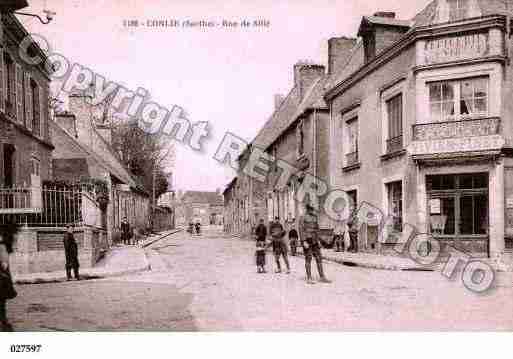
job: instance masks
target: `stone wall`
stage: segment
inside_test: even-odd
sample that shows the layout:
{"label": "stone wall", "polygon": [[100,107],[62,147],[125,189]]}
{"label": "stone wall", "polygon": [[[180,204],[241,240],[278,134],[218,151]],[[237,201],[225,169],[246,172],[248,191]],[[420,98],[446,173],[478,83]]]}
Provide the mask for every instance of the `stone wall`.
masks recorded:
{"label": "stone wall", "polygon": [[[66,228],[60,228],[28,227],[22,228],[16,236],[14,246],[14,252],[11,256],[10,261],[10,265],[13,275],[65,270],[65,256],[64,252],[63,239]],[[108,249],[107,235],[106,231],[90,227],[79,227],[74,229],[74,235],[78,245],[79,251],[79,260],[81,268],[89,268],[95,265],[96,263]]]}

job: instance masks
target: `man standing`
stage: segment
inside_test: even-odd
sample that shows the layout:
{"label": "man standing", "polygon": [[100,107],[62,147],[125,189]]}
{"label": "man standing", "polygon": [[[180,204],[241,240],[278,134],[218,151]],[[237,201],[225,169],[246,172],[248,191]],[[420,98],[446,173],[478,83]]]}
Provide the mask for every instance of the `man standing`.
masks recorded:
{"label": "man standing", "polygon": [[332,283],[325,276],[323,271],[321,251],[320,244],[318,236],[319,228],[317,215],[315,214],[314,209],[310,204],[306,204],[306,212],[300,221],[300,239],[305,259],[305,266],[308,284],[312,284],[316,283],[312,280],[311,267],[312,257],[315,257],[316,263],[320,278],[319,282],[326,283]]}
{"label": "man standing", "polygon": [[286,233],[283,227],[279,221],[279,217],[275,217],[275,219],[270,225],[269,231],[272,238],[272,242],[273,250],[277,267],[276,273],[281,273],[280,256],[283,256],[283,259],[287,268],[287,274],[290,274],[290,267],[288,259],[288,252],[284,237]]}
{"label": "man standing", "polygon": [[267,229],[264,223],[264,219],[260,219],[259,223],[255,231],[256,239],[258,241],[263,241],[265,242],[267,235]]}
{"label": "man standing", "polygon": [[339,213],[339,217],[335,225],[333,234],[334,236],[334,248],[335,252],[340,252],[344,251],[344,245],[345,223],[340,219],[341,215]]}
{"label": "man standing", "polygon": [[126,217],[124,217],[121,224],[122,240],[125,245],[131,244],[130,243],[130,225],[128,222]]}
{"label": "man standing", "polygon": [[79,273],[78,247],[78,246],[74,238],[72,226],[68,224],[67,231],[64,235],[64,244],[66,264],[66,269],[67,281],[71,280],[71,271],[73,268],[74,275],[76,280],[80,280]]}
{"label": "man standing", "polygon": [[290,246],[291,250],[291,255],[296,257],[297,253],[298,237],[298,233],[295,227],[295,221],[293,218],[290,222],[289,227],[289,231],[288,233]]}

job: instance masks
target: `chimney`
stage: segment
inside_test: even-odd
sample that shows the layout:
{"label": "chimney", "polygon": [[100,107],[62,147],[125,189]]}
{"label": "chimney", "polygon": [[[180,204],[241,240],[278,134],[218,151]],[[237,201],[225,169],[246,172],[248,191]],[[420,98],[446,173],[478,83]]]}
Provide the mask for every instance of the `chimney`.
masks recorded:
{"label": "chimney", "polygon": [[274,102],[275,110],[279,110],[278,109],[281,105],[283,102],[285,98],[283,95],[279,94],[275,94],[274,97]]}
{"label": "chimney", "polygon": [[399,20],[395,18],[396,14],[392,12],[379,11],[372,16],[364,16],[360,25],[358,32],[358,36],[362,37],[363,41],[365,62],[371,61],[381,52],[400,39],[402,35],[410,29],[410,21]]}
{"label": "chimney", "polygon": [[103,139],[110,145],[112,145],[112,130],[111,126],[107,124],[108,125],[101,124],[97,124],[96,127],[97,132],[98,132]]}
{"label": "chimney", "polygon": [[76,121],[76,125],[77,137],[79,141],[91,147],[93,146],[93,121],[92,106],[88,103],[92,98],[92,96],[88,94],[75,92],[69,95],[69,111],[75,115]]}
{"label": "chimney", "polygon": [[299,97],[302,101],[308,88],[314,83],[314,81],[321,77],[325,74],[325,67],[321,65],[313,64],[309,64],[305,62],[299,62],[294,65],[294,85],[298,88],[299,92]]}
{"label": "chimney", "polygon": [[330,75],[335,73],[340,70],[345,63],[349,57],[351,53],[353,48],[357,43],[357,39],[353,38],[343,37],[339,37],[337,38],[330,38],[328,41],[328,74]]}
{"label": "chimney", "polygon": [[56,113],[55,116],[55,120],[59,126],[66,130],[69,134],[76,138],[78,137],[77,129],[76,124],[76,118],[74,114],[70,112],[66,111],[64,112]]}

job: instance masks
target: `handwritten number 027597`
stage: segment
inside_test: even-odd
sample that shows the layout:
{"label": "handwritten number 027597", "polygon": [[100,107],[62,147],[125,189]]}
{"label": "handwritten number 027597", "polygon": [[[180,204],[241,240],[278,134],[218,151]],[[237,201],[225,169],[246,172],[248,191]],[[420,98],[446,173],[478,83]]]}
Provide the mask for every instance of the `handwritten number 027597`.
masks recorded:
{"label": "handwritten number 027597", "polygon": [[11,345],[10,348],[10,352],[16,352],[20,353],[25,352],[40,352],[42,345]]}

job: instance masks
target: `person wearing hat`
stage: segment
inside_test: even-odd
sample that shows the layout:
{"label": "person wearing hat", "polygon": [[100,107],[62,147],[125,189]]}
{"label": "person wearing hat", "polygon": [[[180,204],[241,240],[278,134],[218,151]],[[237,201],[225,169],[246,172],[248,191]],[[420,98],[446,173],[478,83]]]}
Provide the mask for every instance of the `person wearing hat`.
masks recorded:
{"label": "person wearing hat", "polygon": [[284,262],[286,266],[286,273],[290,275],[290,266],[288,258],[288,249],[284,237],[286,233],[281,223],[280,222],[279,217],[275,217],[274,221],[270,223],[269,228],[269,232],[271,236],[273,250],[275,258],[276,266],[277,266],[276,273],[281,273],[281,268],[280,257],[283,257]]}
{"label": "person wearing hat", "polygon": [[322,263],[321,247],[319,239],[319,228],[318,219],[313,207],[309,203],[306,206],[306,211],[305,215],[301,217],[299,224],[300,228],[300,241],[305,259],[306,279],[308,284],[313,284],[315,283],[312,278],[311,267],[312,257],[315,258],[320,279],[318,280],[323,283],[332,283],[325,276]]}
{"label": "person wearing hat", "polygon": [[80,280],[79,271],[78,246],[73,234],[73,229],[71,225],[68,225],[66,233],[64,235],[63,244],[64,242],[65,256],[66,264],[65,264],[67,279],[69,281],[72,279],[71,274],[72,269],[76,280]]}

